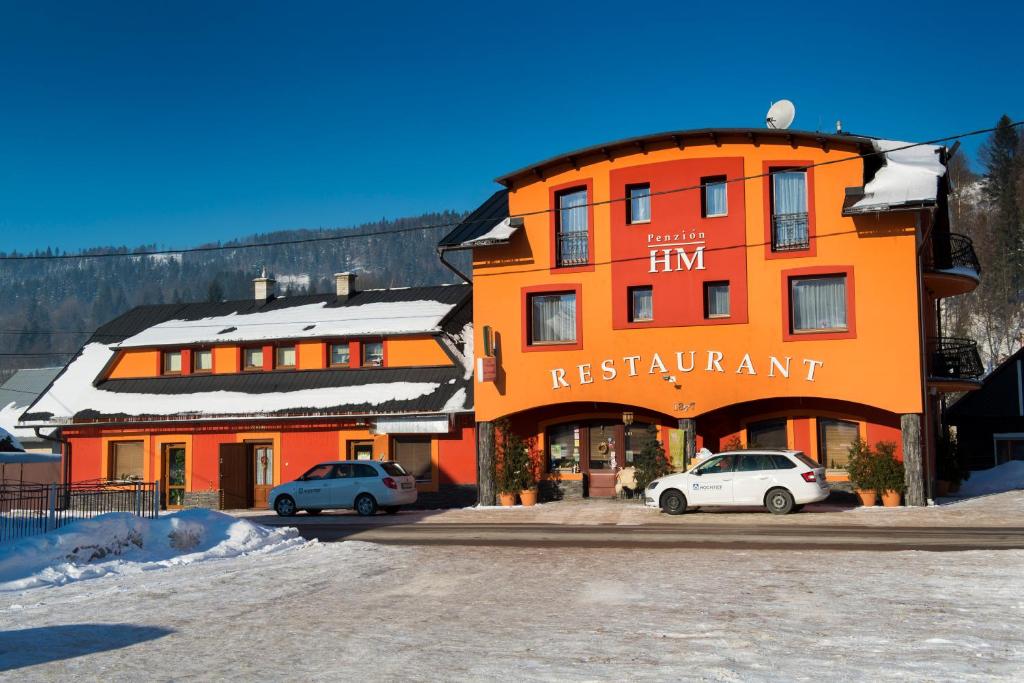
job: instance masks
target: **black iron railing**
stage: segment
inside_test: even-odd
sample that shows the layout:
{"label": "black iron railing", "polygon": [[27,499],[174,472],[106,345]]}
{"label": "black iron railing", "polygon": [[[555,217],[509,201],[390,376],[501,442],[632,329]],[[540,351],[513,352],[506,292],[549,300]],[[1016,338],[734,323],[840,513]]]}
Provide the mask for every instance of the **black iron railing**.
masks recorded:
{"label": "black iron railing", "polygon": [[976,342],[971,339],[943,337],[927,339],[929,362],[929,377],[933,379],[964,380],[972,380],[980,378],[984,373],[984,368],[978,350]]}
{"label": "black iron railing", "polygon": [[78,519],[88,518],[110,512],[126,512],[142,517],[154,517],[158,515],[160,506],[159,482],[122,482],[100,481],[65,484],[29,484],[16,481],[0,480],[0,543],[53,530]]}
{"label": "black iron railing", "polygon": [[589,264],[589,241],[587,232],[567,232],[557,234],[557,263],[559,267]]}
{"label": "black iron railing", "polygon": [[953,233],[932,234],[930,241],[931,248],[925,250],[925,265],[930,270],[955,270],[960,269],[971,271],[980,276],[981,268],[971,239],[964,235]]}
{"label": "black iron railing", "polygon": [[808,216],[806,212],[798,213],[776,214],[772,215],[772,251],[783,251],[809,249]]}

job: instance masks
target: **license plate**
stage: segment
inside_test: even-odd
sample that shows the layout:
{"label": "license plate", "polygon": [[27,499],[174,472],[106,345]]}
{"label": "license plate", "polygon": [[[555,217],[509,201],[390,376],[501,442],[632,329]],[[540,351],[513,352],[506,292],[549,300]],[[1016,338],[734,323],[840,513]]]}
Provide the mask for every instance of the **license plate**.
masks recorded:
{"label": "license plate", "polygon": [[412,484],[408,483],[402,483],[401,487],[403,488],[401,489],[410,489],[412,488]]}

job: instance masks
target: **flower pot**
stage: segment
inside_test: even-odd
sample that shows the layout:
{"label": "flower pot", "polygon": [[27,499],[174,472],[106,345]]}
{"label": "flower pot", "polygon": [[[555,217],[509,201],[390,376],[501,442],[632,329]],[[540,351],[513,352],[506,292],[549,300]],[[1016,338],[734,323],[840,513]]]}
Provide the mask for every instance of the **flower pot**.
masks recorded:
{"label": "flower pot", "polygon": [[877,501],[877,495],[875,491],[870,489],[856,489],[856,493],[860,499],[863,506],[870,507],[875,505]]}
{"label": "flower pot", "polygon": [[901,493],[896,491],[888,491],[888,490],[882,493],[882,502],[884,507],[898,507],[901,502]]}
{"label": "flower pot", "polygon": [[502,506],[514,506],[516,497],[514,493],[498,493],[499,504]]}
{"label": "flower pot", "polygon": [[520,498],[522,506],[531,506],[536,505],[538,493],[537,489],[527,489],[520,492]]}
{"label": "flower pot", "polygon": [[944,497],[949,495],[951,486],[950,482],[945,480],[936,480],[935,485],[935,495],[938,497]]}

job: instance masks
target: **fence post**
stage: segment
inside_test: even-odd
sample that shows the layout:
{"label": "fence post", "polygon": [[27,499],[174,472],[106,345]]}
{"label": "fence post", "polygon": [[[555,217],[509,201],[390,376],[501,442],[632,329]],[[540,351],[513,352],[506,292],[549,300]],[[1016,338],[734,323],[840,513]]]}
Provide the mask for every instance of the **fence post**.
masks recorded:
{"label": "fence post", "polygon": [[56,484],[51,483],[49,486],[48,497],[48,510],[47,531],[53,531],[56,527],[56,505],[57,497]]}
{"label": "fence post", "polygon": [[134,511],[136,516],[142,516],[141,497],[141,487],[139,483],[135,483],[134,487],[135,489]]}
{"label": "fence post", "polygon": [[152,513],[152,517],[156,519],[159,515],[160,503],[160,481],[156,480],[154,484],[153,492]]}

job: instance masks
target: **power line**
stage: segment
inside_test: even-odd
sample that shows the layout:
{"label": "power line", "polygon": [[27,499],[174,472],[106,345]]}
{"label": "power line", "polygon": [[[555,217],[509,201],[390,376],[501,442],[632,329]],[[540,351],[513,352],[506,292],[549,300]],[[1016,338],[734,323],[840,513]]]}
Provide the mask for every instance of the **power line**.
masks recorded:
{"label": "power line", "polygon": [[[430,224],[377,231],[308,238],[300,238],[269,242],[129,252],[115,252],[99,254],[21,255],[0,255],[0,261],[61,260],[80,259],[125,258],[247,249],[338,241],[453,227],[468,223],[491,222],[492,218]],[[922,146],[937,144],[993,132],[1000,127],[996,126],[933,139],[928,141],[913,143],[885,150],[878,150],[796,167],[792,170],[803,170],[877,156]],[[657,196],[701,189],[702,185],[693,185],[648,193],[652,196]],[[557,208],[550,207],[511,215],[510,218],[522,218],[556,212]],[[741,177],[726,179],[726,183],[743,182],[771,176],[770,171]],[[629,197],[618,197],[605,200],[587,202],[576,206],[597,206],[627,201]],[[1007,124],[1011,129],[1023,125],[1024,120]]]}

